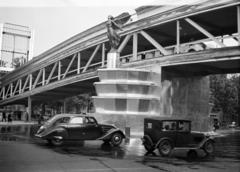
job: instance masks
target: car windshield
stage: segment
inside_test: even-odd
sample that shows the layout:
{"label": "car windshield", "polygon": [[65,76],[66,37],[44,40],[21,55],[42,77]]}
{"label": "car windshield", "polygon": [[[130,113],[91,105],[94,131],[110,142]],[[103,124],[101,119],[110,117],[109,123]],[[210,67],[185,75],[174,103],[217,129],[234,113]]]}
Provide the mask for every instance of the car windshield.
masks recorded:
{"label": "car windshield", "polygon": [[85,122],[89,124],[96,124],[96,122],[94,118],[90,117],[86,117],[86,121]]}
{"label": "car windshield", "polygon": [[56,120],[58,118],[55,116],[49,119],[45,122],[46,124],[50,124]]}

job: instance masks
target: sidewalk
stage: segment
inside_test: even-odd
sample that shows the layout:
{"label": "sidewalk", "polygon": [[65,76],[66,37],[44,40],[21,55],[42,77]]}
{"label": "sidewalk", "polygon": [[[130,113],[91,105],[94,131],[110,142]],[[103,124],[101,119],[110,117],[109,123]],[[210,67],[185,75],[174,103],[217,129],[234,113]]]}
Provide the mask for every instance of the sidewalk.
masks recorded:
{"label": "sidewalk", "polygon": [[33,125],[38,123],[35,121],[28,122],[26,121],[19,121],[5,122],[0,121],[0,126],[4,126],[15,125]]}

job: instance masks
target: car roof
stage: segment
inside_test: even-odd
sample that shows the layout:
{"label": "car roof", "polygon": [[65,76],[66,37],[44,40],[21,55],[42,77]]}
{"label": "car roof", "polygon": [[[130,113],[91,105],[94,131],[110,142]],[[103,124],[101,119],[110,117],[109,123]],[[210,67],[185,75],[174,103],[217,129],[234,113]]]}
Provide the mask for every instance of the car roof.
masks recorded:
{"label": "car roof", "polygon": [[87,115],[83,114],[58,114],[53,117],[57,118],[68,117],[94,117],[89,115],[85,114]]}
{"label": "car roof", "polygon": [[187,118],[179,117],[147,117],[149,118],[145,118],[145,120],[154,120],[169,121],[190,121],[188,122],[192,121]]}

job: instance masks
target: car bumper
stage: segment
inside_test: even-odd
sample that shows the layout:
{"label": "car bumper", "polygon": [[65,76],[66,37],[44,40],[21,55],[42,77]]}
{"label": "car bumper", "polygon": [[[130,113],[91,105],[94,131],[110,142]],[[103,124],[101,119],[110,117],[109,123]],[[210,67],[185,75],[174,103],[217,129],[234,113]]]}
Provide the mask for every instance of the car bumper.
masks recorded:
{"label": "car bumper", "polygon": [[39,134],[35,134],[35,137],[40,138],[44,137],[43,136]]}

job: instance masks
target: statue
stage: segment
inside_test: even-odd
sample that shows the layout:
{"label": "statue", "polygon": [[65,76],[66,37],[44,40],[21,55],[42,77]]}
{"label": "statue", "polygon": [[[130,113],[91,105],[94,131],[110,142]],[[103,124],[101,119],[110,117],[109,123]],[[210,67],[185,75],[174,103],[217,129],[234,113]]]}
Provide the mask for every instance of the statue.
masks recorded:
{"label": "statue", "polygon": [[107,25],[106,23],[107,29],[107,36],[109,40],[109,43],[111,48],[109,52],[108,51],[107,60],[107,68],[114,68],[118,67],[119,62],[119,52],[117,52],[118,46],[119,46],[121,37],[120,36],[117,32],[116,30],[118,29],[122,30],[121,26],[127,22],[129,20],[130,16],[128,13],[124,13],[116,17],[116,19],[115,19],[111,16],[112,15],[108,16]]}
{"label": "statue", "polygon": [[118,29],[122,30],[120,26],[115,22],[113,17],[110,15],[109,17],[108,15],[107,28],[107,36],[108,36],[111,49],[110,52],[116,52],[120,42],[120,37],[118,33],[115,31]]}

